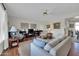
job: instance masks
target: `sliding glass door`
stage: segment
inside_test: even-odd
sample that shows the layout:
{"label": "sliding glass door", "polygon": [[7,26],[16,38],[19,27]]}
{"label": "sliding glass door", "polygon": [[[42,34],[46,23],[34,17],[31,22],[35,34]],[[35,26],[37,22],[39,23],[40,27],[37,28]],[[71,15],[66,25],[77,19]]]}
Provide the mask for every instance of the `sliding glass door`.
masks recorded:
{"label": "sliding glass door", "polygon": [[79,37],[79,22],[76,22],[75,25],[75,30],[76,38],[78,41]]}

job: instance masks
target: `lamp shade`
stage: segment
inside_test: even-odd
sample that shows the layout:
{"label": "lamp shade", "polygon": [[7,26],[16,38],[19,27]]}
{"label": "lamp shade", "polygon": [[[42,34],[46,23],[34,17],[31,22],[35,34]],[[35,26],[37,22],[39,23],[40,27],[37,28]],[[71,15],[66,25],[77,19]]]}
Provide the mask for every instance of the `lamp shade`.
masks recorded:
{"label": "lamp shade", "polygon": [[16,32],[18,30],[14,27],[16,26],[12,26],[10,30],[10,32]]}
{"label": "lamp shade", "polygon": [[48,33],[53,33],[53,31],[50,27],[48,30]]}

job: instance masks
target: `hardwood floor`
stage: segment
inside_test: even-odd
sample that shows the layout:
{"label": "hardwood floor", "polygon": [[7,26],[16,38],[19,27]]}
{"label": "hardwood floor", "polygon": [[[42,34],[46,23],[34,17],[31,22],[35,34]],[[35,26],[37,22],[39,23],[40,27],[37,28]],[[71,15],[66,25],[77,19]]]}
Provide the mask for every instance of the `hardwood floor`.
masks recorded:
{"label": "hardwood floor", "polygon": [[72,45],[69,53],[68,56],[79,56],[79,43],[74,42]]}
{"label": "hardwood floor", "polygon": [[[8,48],[7,50],[3,51],[4,52],[0,55],[2,56],[19,56],[18,49],[18,47],[13,47],[15,48]],[[25,38],[24,41],[19,43],[19,46],[24,44],[28,44],[32,41],[33,37],[29,38]]]}
{"label": "hardwood floor", "polygon": [[[13,47],[15,48],[10,48],[3,52],[2,55],[3,56],[19,56],[18,49],[18,47]],[[31,43],[32,40],[27,40],[29,41],[26,41],[19,43],[19,47],[20,46],[24,44],[27,44]]]}
{"label": "hardwood floor", "polygon": [[7,49],[7,50],[3,52],[1,56],[18,56],[19,55],[18,51],[18,47],[14,47],[16,48]]}
{"label": "hardwood floor", "polygon": [[[79,43],[74,42],[74,44],[73,42],[70,50],[68,56],[79,56]],[[18,47],[16,47],[14,48],[8,49],[2,53],[2,56],[19,56],[18,49]],[[25,43],[24,42],[28,44],[31,42],[30,39],[29,41],[25,41],[20,43],[21,44]]]}

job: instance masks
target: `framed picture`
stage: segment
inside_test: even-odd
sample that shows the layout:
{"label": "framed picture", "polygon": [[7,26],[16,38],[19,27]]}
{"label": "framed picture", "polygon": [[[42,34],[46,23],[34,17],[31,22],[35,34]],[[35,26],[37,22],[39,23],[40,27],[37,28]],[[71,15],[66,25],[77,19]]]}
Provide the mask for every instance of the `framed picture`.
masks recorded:
{"label": "framed picture", "polygon": [[36,29],[37,28],[37,24],[30,24],[31,29]]}
{"label": "framed picture", "polygon": [[54,29],[60,29],[60,23],[54,23]]}
{"label": "framed picture", "polygon": [[29,24],[27,23],[21,23],[21,28],[24,29],[29,28]]}
{"label": "framed picture", "polygon": [[74,24],[69,24],[70,29],[71,28],[74,28]]}
{"label": "framed picture", "polygon": [[46,25],[47,30],[49,27],[50,29],[50,25]]}

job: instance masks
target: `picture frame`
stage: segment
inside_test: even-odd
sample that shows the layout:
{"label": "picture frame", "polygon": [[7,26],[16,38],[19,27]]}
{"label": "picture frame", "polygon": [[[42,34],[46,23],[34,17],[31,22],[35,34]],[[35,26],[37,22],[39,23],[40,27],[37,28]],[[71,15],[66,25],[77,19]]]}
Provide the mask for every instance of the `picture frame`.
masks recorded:
{"label": "picture frame", "polygon": [[74,24],[69,24],[70,29],[71,28],[74,28]]}
{"label": "picture frame", "polygon": [[47,30],[49,27],[50,29],[50,25],[46,25]]}
{"label": "picture frame", "polygon": [[58,22],[56,23],[54,23],[54,29],[60,29],[60,23]]}
{"label": "picture frame", "polygon": [[36,29],[37,28],[37,24],[30,24],[31,29]]}

